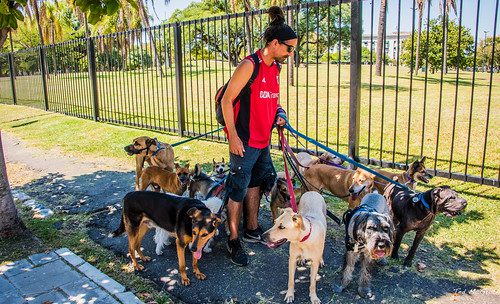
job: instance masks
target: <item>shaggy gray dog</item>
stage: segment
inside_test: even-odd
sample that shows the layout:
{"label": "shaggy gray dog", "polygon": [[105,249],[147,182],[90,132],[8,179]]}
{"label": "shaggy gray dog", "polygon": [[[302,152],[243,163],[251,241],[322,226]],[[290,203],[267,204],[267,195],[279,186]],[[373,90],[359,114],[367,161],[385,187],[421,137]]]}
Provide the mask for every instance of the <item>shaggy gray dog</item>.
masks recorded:
{"label": "shaggy gray dog", "polygon": [[373,299],[374,297],[371,290],[370,283],[371,276],[369,268],[374,260],[379,260],[384,258],[390,254],[393,246],[394,226],[388,205],[384,197],[380,194],[370,193],[365,196],[361,202],[360,206],[344,214],[344,222],[346,229],[346,252],[344,256],[344,261],[342,282],[340,286],[335,287],[335,292],[342,292],[352,280],[354,268],[357,261],[361,259],[361,272],[358,285],[358,293],[361,297]]}

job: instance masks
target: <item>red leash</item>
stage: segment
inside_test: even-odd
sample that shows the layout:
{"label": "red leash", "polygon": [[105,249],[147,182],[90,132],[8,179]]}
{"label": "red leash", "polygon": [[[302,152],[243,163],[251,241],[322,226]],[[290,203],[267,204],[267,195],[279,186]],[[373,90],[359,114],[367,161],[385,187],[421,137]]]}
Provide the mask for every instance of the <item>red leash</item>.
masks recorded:
{"label": "red leash", "polygon": [[290,204],[294,212],[297,212],[297,206],[295,198],[293,185],[290,176],[288,169],[286,160],[285,151],[287,144],[286,140],[283,133],[283,128],[277,128],[279,129],[279,133],[282,151],[283,152],[283,156],[285,172],[286,176],[287,186],[289,190],[290,196]]}

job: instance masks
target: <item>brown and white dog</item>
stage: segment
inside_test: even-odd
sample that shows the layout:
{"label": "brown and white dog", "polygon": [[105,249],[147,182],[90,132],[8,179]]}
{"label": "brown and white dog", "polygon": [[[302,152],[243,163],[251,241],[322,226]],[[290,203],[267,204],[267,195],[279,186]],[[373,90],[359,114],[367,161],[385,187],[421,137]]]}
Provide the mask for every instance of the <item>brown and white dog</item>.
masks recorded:
{"label": "brown and white dog", "polygon": [[288,289],[284,299],[289,303],[294,300],[294,287],[295,281],[294,277],[297,265],[297,260],[311,260],[311,265],[309,295],[312,304],[319,304],[321,300],[317,297],[316,288],[316,279],[319,267],[323,259],[323,253],[327,229],[326,216],[326,204],[324,198],[317,192],[310,191],[303,194],[300,199],[297,214],[290,208],[284,209],[282,214],[277,218],[275,224],[267,231],[263,234],[263,238],[267,243],[270,248],[275,248],[289,241],[290,242],[289,257],[289,270]]}
{"label": "brown and white dog", "polygon": [[174,152],[172,146],[166,143],[159,142],[155,139],[145,136],[134,138],[133,143],[123,148],[131,156],[135,154],[136,166],[136,180],[135,182],[136,190],[140,189],[139,180],[144,166],[144,162],[147,162],[149,166],[155,166],[170,171],[174,171]]}
{"label": "brown and white dog", "polygon": [[[409,188],[414,189],[418,181],[419,182],[428,183],[432,176],[426,170],[425,164],[424,163],[426,158],[425,156],[420,160],[414,161],[408,168],[405,172],[399,174],[386,171],[379,169],[373,169],[376,171],[394,180],[395,176],[399,182],[408,186]],[[375,182],[374,186],[380,194],[383,194],[388,183],[388,182],[379,177],[375,177]]]}
{"label": "brown and white dog", "polygon": [[344,169],[329,165],[323,164],[317,164],[310,167],[304,174],[305,183],[308,190],[321,192],[319,191],[326,189],[334,195],[348,202],[349,204],[349,209],[352,209],[359,205],[362,197],[367,193],[371,193],[374,183],[375,175],[361,169],[353,170]]}
{"label": "brown and white dog", "polygon": [[228,170],[229,169],[227,164],[225,162],[224,158],[222,158],[222,161],[218,162],[215,161],[215,159],[213,159],[213,170],[211,176],[211,178],[217,182],[218,182],[225,178]]}
{"label": "brown and white dog", "polygon": [[176,171],[174,172],[154,166],[151,166],[143,170],[140,179],[140,190],[143,191],[147,189],[151,184],[155,190],[155,191],[161,189],[166,193],[170,193],[180,195],[185,191],[187,186],[187,182],[189,179],[190,172],[189,169],[189,164],[183,167],[176,163],[175,165]]}

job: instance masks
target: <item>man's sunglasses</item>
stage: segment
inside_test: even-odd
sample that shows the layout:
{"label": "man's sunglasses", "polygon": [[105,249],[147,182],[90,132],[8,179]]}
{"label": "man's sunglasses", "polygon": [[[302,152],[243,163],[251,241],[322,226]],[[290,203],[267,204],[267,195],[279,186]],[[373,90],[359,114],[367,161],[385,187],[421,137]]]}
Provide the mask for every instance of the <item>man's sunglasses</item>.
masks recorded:
{"label": "man's sunglasses", "polygon": [[284,45],[287,46],[287,52],[289,53],[294,52],[294,51],[296,47],[288,44],[282,41],[278,41],[279,43]]}

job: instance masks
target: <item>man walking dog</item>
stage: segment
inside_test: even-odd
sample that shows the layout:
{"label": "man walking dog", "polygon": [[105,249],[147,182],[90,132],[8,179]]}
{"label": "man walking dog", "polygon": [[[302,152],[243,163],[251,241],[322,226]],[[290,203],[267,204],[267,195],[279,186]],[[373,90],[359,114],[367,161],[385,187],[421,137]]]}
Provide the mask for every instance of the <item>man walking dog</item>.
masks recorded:
{"label": "man walking dog", "polygon": [[224,119],[226,125],[225,130],[229,142],[230,156],[230,172],[226,184],[228,202],[227,206],[230,232],[227,247],[233,263],[245,267],[248,263],[248,257],[241,245],[238,236],[238,227],[242,211],[245,215],[243,240],[248,242],[263,243],[262,236],[263,230],[258,224],[258,215],[262,191],[269,191],[277,177],[271,160],[269,147],[272,129],[274,124],[281,126],[285,125],[285,120],[277,115],[285,111],[278,105],[279,93],[279,75],[281,64],[293,53],[297,43],[297,35],[285,22],[282,10],[277,6],[269,8],[270,23],[263,35],[265,47],[242,60],[232,76],[222,97],[221,106]]}

